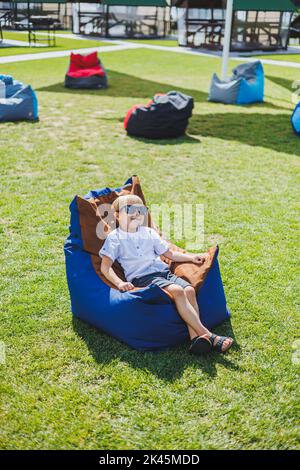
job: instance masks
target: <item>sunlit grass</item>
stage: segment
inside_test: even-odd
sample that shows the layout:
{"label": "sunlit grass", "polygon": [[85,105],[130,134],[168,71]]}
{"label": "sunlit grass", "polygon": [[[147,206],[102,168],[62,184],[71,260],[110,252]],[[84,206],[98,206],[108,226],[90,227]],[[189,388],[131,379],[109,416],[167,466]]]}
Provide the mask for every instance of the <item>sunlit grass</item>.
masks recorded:
{"label": "sunlit grass", "polygon": [[[297,424],[297,366],[292,360],[297,324],[299,226],[298,221],[300,140],[293,133],[289,121],[292,110],[291,85],[297,76],[296,70],[266,66],[266,103],[247,107],[227,106],[206,102],[211,74],[220,69],[220,59],[215,59],[137,49],[130,51],[103,53],[101,57],[108,71],[109,89],[100,91],[70,91],[62,86],[68,62],[66,58],[0,65],[0,73],[9,73],[36,88],[40,107],[40,122],[33,124],[24,122],[0,124],[0,205],[1,339],[6,347],[6,365],[0,365],[2,402],[1,447],[8,449],[84,449],[217,449],[289,449],[299,447]],[[196,359],[187,354],[187,345],[159,354],[139,353],[80,322],[72,322],[63,255],[63,242],[68,233],[69,217],[68,205],[75,194],[85,195],[90,189],[121,184],[132,174],[139,174],[148,203],[203,203],[205,210],[205,248],[215,243],[220,243],[220,263],[237,346],[225,357],[214,355],[206,359]],[[194,96],[195,106],[186,137],[169,141],[153,142],[126,137],[122,122],[127,109],[135,103],[147,102],[154,93],[177,89]],[[225,324],[217,331],[230,332],[230,324]]]}
{"label": "sunlit grass", "polygon": [[[38,33],[37,35],[37,43],[44,44],[44,46],[26,46],[21,45],[8,47],[0,47],[0,56],[7,56],[23,54],[30,54],[44,52],[48,52],[77,49],[97,47],[111,45],[110,43],[104,41],[98,40],[79,39],[65,38],[56,36],[56,46],[49,46],[44,41],[40,43]],[[21,41],[28,42],[28,34],[21,32],[14,32],[3,30],[3,36],[5,40],[16,40]],[[45,41],[46,36],[42,35],[41,37]]]}

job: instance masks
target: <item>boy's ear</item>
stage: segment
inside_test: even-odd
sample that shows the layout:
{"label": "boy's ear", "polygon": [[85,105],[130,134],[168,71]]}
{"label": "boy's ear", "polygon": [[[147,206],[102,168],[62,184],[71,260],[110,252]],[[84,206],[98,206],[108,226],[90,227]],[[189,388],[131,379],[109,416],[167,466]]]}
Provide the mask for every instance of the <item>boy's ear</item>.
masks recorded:
{"label": "boy's ear", "polygon": [[115,210],[114,215],[116,223],[116,228],[120,227],[119,226],[119,212],[116,212]]}

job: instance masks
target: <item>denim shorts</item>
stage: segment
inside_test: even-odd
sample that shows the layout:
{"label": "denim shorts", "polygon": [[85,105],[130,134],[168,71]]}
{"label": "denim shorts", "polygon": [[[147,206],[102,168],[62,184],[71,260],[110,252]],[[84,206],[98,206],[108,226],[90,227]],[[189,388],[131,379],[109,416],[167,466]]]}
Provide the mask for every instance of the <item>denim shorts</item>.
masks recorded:
{"label": "denim shorts", "polygon": [[132,284],[136,287],[145,287],[151,284],[155,284],[162,288],[166,287],[170,285],[175,284],[179,285],[184,288],[192,285],[180,277],[178,277],[175,275],[168,269],[151,273],[142,276],[138,276],[131,280]]}

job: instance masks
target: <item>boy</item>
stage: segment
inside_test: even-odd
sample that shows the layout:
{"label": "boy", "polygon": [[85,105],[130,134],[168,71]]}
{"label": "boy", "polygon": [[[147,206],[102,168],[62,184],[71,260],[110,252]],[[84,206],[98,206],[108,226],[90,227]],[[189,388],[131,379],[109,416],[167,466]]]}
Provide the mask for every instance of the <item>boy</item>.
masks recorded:
{"label": "boy", "polygon": [[[203,326],[199,318],[199,310],[195,290],[187,281],[171,273],[168,265],[160,259],[161,255],[175,262],[191,262],[200,265],[205,262],[207,254],[199,254],[183,253],[171,250],[167,242],[160,237],[155,230],[143,225],[147,220],[148,212],[141,199],[135,195],[118,196],[112,205],[119,227],[110,232],[98,254],[102,257],[101,271],[121,292],[129,291],[135,287],[144,287],[152,283],[156,284],[171,294],[174,300],[178,313],[185,322],[189,332],[191,343],[189,350],[196,355],[205,354],[213,350],[224,353],[233,345],[233,338],[214,335]],[[120,263],[125,273],[126,281],[121,281],[112,268],[112,264],[116,260]]]}

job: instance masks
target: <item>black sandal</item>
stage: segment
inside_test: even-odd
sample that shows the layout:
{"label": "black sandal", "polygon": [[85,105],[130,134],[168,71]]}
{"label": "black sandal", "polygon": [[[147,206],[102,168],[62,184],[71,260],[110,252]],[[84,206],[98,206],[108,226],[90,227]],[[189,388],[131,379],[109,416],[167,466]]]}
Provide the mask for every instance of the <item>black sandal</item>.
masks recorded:
{"label": "black sandal", "polygon": [[[220,353],[225,353],[230,349],[234,342],[232,338],[223,336],[220,336],[212,333],[209,339],[210,343],[211,343],[212,349]],[[223,350],[222,347],[226,339],[232,339],[232,340],[231,344],[226,348],[228,349]],[[219,336],[219,339],[215,345],[214,343],[215,339],[218,337]]]}
{"label": "black sandal", "polygon": [[210,351],[211,353],[213,342],[205,335],[203,336],[198,336],[192,339],[191,344],[189,348],[189,352],[196,355],[207,355]]}

